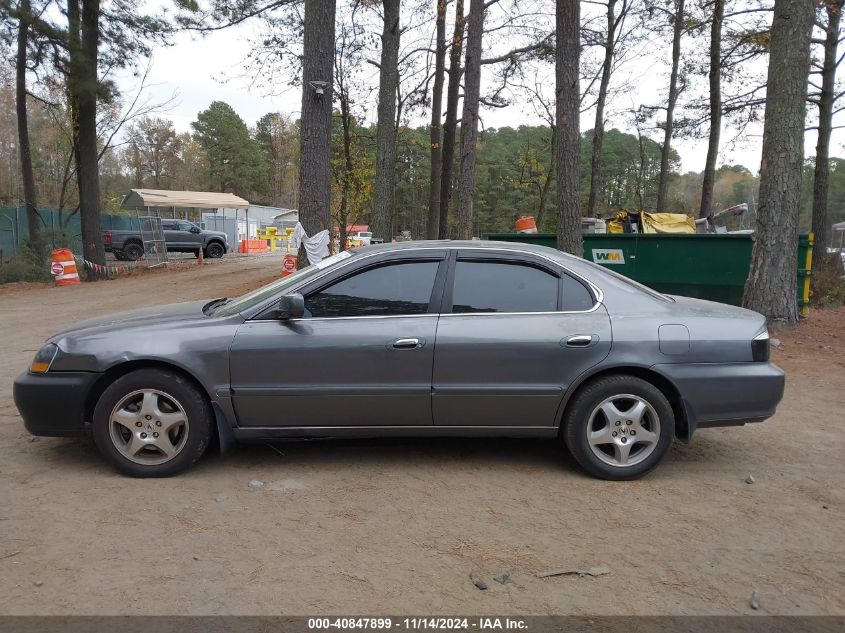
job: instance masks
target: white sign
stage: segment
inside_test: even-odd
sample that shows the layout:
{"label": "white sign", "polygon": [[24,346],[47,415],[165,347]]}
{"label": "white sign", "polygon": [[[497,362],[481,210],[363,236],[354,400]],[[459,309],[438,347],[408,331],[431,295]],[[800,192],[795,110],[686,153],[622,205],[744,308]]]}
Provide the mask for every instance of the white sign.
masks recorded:
{"label": "white sign", "polygon": [[594,262],[600,264],[623,265],[625,264],[624,254],[621,249],[593,249],[592,252]]}

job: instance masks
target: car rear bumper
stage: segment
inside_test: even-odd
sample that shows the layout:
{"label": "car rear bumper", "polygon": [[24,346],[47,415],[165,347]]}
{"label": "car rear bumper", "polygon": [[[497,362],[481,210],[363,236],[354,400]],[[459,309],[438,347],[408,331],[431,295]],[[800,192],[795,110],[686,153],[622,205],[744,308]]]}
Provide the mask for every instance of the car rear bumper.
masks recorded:
{"label": "car rear bumper", "polygon": [[751,422],[760,422],[772,416],[784,393],[785,379],[784,372],[772,363],[746,362],[734,363],[659,364],[652,367],[671,381],[679,391],[687,414],[690,436],[696,428],[723,426],[736,426]]}
{"label": "car rear bumper", "polygon": [[26,372],[18,376],[14,383],[13,390],[14,401],[23,419],[25,428],[33,435],[59,437],[77,436],[83,434],[84,426],[85,402],[91,387],[100,375],[92,372],[55,372],[43,374],[34,374]]}

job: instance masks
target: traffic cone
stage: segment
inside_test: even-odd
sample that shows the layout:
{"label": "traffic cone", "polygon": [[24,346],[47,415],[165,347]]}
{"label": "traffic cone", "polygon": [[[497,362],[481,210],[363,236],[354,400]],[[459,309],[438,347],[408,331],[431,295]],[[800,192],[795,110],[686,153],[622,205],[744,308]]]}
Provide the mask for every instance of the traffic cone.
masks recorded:
{"label": "traffic cone", "polygon": [[198,261],[198,265],[202,266],[204,263],[204,251],[201,247],[201,249],[199,249],[197,261]]}

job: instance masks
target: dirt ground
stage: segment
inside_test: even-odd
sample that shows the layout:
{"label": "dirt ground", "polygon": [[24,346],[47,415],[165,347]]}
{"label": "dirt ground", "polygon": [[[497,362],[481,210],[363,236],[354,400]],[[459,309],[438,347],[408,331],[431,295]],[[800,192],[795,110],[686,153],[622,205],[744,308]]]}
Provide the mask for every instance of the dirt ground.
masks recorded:
{"label": "dirt ground", "polygon": [[[243,446],[224,456],[210,455],[183,476],[165,480],[133,480],[116,475],[88,442],[28,436],[12,401],[11,384],[48,335],[79,319],[145,305],[236,294],[275,278],[282,265],[279,256],[235,258],[69,288],[34,285],[0,286],[0,610],[0,614],[675,614],[747,614],[754,590],[763,614],[845,614],[845,310],[816,311],[795,331],[782,334],[773,359],[787,371],[787,392],[775,418],[759,425],[699,431],[690,446],[676,443],[663,464],[644,480],[625,483],[602,482],[584,476],[554,442],[454,440],[329,441]],[[566,567],[584,569],[602,565],[611,569],[605,576],[536,578],[537,571]],[[477,590],[469,575],[483,579],[490,589]],[[508,572],[504,585],[493,578]],[[265,484],[251,489],[251,479]]]}

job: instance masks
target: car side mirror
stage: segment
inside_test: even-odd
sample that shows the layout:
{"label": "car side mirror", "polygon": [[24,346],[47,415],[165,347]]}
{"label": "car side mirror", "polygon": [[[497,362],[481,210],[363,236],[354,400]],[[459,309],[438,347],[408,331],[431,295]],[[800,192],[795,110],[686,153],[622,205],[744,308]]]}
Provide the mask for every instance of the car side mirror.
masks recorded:
{"label": "car side mirror", "polygon": [[189,229],[191,233],[198,234],[202,231],[199,228],[194,226]]}
{"label": "car side mirror", "polygon": [[304,297],[298,293],[292,293],[280,297],[278,309],[278,318],[281,320],[287,320],[297,318],[301,318],[304,314]]}

